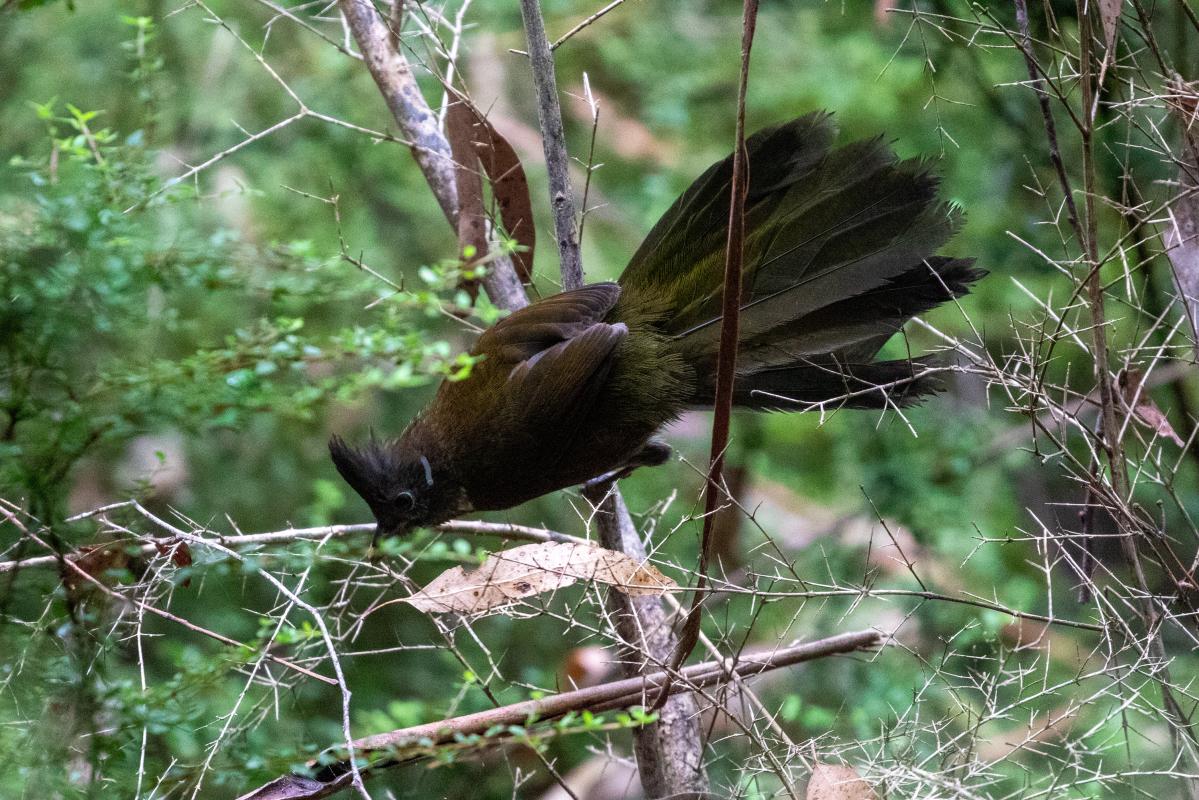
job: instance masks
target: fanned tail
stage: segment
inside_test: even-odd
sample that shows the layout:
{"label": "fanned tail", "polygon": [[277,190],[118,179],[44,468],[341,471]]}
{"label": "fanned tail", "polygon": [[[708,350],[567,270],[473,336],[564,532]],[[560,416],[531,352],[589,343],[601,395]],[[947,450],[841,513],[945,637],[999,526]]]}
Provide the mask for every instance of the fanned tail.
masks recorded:
{"label": "fanned tail", "polygon": [[[746,254],[736,403],[745,407],[784,410],[841,398],[845,406],[870,408],[909,404],[937,388],[925,360],[870,363],[882,345],[912,317],[965,294],[984,273],[967,260],[933,255],[960,226],[960,212],[938,200],[938,181],[923,160],[900,161],[880,138],[832,148],[835,130],[826,114],[813,114],[760,132],[747,140],[750,179],[746,209]],[[693,405],[711,405],[720,322],[720,301],[731,174],[731,156],[709,168],[662,217],[631,261],[620,281],[624,291],[670,311],[660,326],[698,377]]]}

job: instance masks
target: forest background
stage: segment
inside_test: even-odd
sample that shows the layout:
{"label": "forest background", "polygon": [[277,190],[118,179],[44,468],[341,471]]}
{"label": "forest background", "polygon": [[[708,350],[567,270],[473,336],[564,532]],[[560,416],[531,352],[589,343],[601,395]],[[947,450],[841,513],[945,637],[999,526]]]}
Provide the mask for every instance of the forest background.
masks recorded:
{"label": "forest background", "polygon": [[[354,737],[430,721],[616,676],[601,586],[577,586],[505,614],[465,623],[382,603],[504,546],[502,537],[444,530],[383,542],[381,560],[368,561],[369,525],[218,549],[165,543],[174,529],[211,538],[370,521],[327,457],[328,435],[397,434],[442,376],[467,376],[472,329],[445,310],[463,305],[457,243],[333,6],[148,0],[142,3],[8,3],[0,17],[0,550],[0,795],[7,797],[234,797]],[[942,351],[958,365],[945,393],[914,410],[735,417],[727,474],[742,507],[721,512],[717,572],[738,588],[707,608],[704,632],[722,655],[873,627],[895,637],[881,650],[780,670],[702,707],[707,773],[718,796],[788,796],[818,764],[847,764],[887,797],[1195,797],[1199,778],[1194,712],[1199,375],[1193,310],[1180,300],[1187,243],[1170,245],[1196,184],[1186,148],[1199,68],[1199,27],[1187,1],[1079,11],[1065,2],[1032,8],[1027,51],[1015,4],[764,2],[746,103],[749,131],[819,109],[833,111],[844,142],[883,134],[903,157],[928,157],[966,221],[946,252],[975,258],[990,274],[967,298],[909,326],[885,353]],[[653,221],[704,167],[732,149],[741,28],[739,3],[624,2],[554,51],[576,189],[586,208],[581,251],[589,280],[614,279]],[[517,3],[411,4],[400,39],[434,111],[444,106],[441,78],[465,87],[525,163],[537,216],[536,292],[553,294],[558,278],[536,104]],[[446,748],[366,781],[376,797],[548,797],[603,764],[609,791],[636,791],[629,746],[641,717],[609,713]],[[669,430],[680,458],[620,484],[656,565],[684,585],[693,584],[711,415],[690,414]],[[594,537],[590,506],[576,493],[560,493],[486,519]],[[577,0],[542,4],[552,39],[599,9]],[[311,680],[262,654],[331,675],[333,642],[342,687]],[[82,554],[89,579],[59,563],[13,564],[57,552]],[[487,325],[503,313],[481,296],[470,324]],[[1096,302],[1106,302],[1105,349],[1094,340]],[[1120,425],[1114,449],[1098,421],[1109,408]],[[1058,125],[1051,147],[1037,85]]]}

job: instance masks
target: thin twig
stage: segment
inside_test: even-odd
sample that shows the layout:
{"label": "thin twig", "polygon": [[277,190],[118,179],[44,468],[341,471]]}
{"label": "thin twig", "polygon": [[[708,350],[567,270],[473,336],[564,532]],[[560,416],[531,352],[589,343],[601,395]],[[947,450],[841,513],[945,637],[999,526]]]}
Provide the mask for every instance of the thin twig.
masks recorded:
{"label": "thin twig", "polygon": [[[227,645],[252,652],[254,648],[242,642],[195,624],[186,619],[136,599],[132,599],[112,589],[69,559],[61,562],[73,573],[95,587],[106,595],[120,602],[129,603],[141,612],[148,612]],[[51,545],[37,535],[28,530],[15,514],[6,507],[0,506],[0,512],[6,520],[15,526],[31,541],[48,550],[54,549]],[[337,681],[309,670],[281,657],[267,654],[266,658],[291,670],[331,685],[337,685]]]}
{"label": "thin twig", "polygon": [[[354,524],[287,529],[269,532],[231,535],[212,534],[212,542],[231,548],[284,544],[300,541],[340,538],[356,534],[375,533],[376,523],[358,523]],[[509,539],[533,542],[567,542],[579,544],[589,544],[586,539],[547,529],[509,524],[467,520],[453,520],[437,526],[434,530],[455,534],[496,536]],[[21,570],[58,567],[60,560],[59,555],[46,555],[0,562],[0,574]],[[152,555],[175,543],[174,537],[150,539],[139,544],[134,554],[144,556]],[[63,558],[73,561],[94,551],[93,546],[63,554]],[[127,503],[114,504],[123,508]],[[199,544],[208,543],[205,537]],[[108,542],[98,547],[111,546]]]}
{"label": "thin twig", "polygon": [[[736,114],[736,131],[734,144],[728,229],[726,244],[720,339],[717,363],[715,404],[710,453],[710,464],[705,491],[705,507],[696,593],[693,597],[671,662],[672,670],[677,670],[696,646],[700,629],[702,604],[705,594],[702,590],[707,584],[712,545],[712,531],[718,507],[724,500],[723,465],[729,437],[738,346],[745,230],[745,203],[749,181],[745,134],[745,109],[751,51],[755,32],[758,6],[757,0],[745,0],[743,8],[743,31],[741,45],[741,63]],[[654,707],[664,702],[667,695],[664,691]]]}
{"label": "thin twig", "polygon": [[577,234],[575,209],[569,174],[569,164],[552,55],[546,35],[539,0],[521,0],[521,9],[529,50],[534,85],[538,96],[538,115],[548,174],[551,203],[555,226],[563,288],[570,289],[581,287],[584,279]]}

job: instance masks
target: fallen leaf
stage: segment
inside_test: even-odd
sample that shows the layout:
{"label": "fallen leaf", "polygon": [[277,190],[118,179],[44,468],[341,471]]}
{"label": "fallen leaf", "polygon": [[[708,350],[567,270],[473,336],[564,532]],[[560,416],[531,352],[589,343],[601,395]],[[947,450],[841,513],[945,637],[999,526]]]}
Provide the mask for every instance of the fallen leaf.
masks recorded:
{"label": "fallen leaf", "polygon": [[806,793],[806,800],[878,800],[878,796],[867,782],[851,767],[833,764],[817,763],[813,769]]}
{"label": "fallen leaf", "polygon": [[[522,282],[531,282],[536,239],[531,197],[527,178],[514,148],[495,128],[486,116],[461,95],[450,90],[456,102],[451,108],[456,106],[471,115],[471,138],[478,160],[489,179],[505,233],[518,243],[519,248],[513,256],[513,263]],[[455,161],[460,160],[455,151]]]}
{"label": "fallen leaf", "polygon": [[628,595],[659,595],[678,585],[650,564],[640,562],[623,553],[585,544],[551,542],[525,545],[490,555],[479,567],[468,572],[460,566],[447,570],[420,591],[403,600],[419,610],[434,613],[482,614],[512,605],[522,599],[568,586],[579,580],[602,582]]}

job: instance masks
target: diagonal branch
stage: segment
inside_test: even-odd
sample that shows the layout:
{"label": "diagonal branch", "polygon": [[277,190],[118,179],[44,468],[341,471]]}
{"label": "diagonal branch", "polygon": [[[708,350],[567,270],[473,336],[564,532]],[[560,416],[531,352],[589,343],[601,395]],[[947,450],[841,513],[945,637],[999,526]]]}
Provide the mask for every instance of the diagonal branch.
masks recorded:
{"label": "diagonal branch", "polygon": [[[821,640],[758,653],[741,654],[737,659],[726,659],[693,665],[682,670],[677,680],[667,681],[667,672],[659,672],[513,704],[366,737],[352,742],[356,754],[369,762],[359,768],[365,774],[428,757],[435,748],[473,736],[483,736],[494,729],[557,719],[573,711],[587,710],[596,713],[643,705],[669,683],[671,692],[697,691],[803,662],[870,649],[882,645],[882,634],[868,630],[841,634]],[[313,777],[285,775],[239,798],[243,800],[315,800],[336,794],[350,785],[349,761],[323,758],[309,763],[308,768],[316,771]]]}
{"label": "diagonal branch", "polygon": [[[369,0],[338,0],[338,6],[392,115],[407,141],[426,181],[451,225],[457,227],[458,205],[454,165],[448,142],[438,126],[437,117],[421,93],[409,62],[394,44],[389,27]],[[494,260],[484,280],[484,286],[494,304],[509,311],[528,305],[527,297],[508,256],[503,256]]]}

